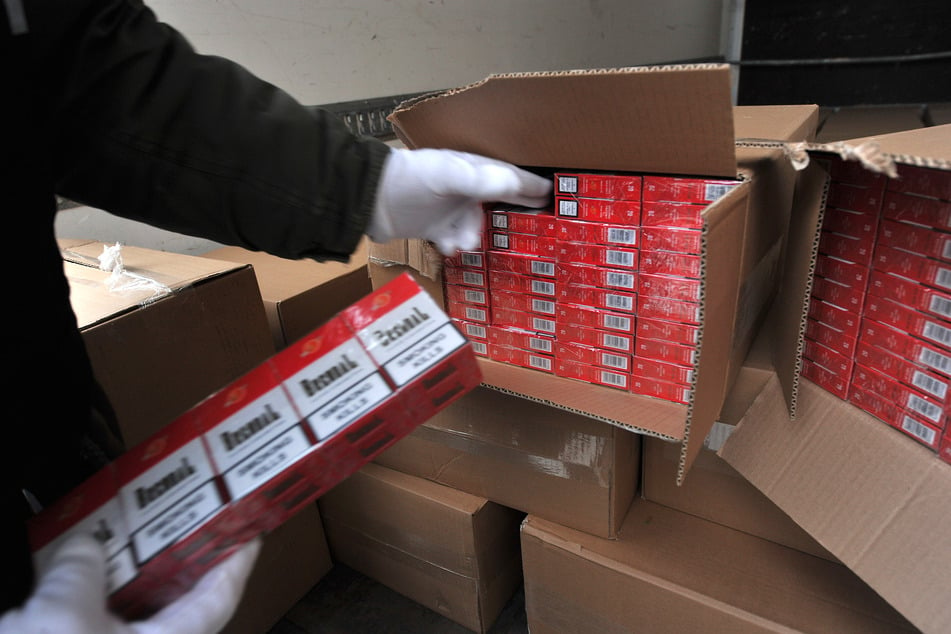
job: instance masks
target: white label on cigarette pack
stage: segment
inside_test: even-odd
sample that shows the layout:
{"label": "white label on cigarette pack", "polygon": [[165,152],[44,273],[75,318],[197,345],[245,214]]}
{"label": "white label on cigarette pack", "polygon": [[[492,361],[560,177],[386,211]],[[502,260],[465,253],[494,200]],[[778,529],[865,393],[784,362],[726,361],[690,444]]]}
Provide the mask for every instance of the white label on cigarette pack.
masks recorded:
{"label": "white label on cigarette pack", "polygon": [[277,386],[233,414],[205,434],[216,464],[222,472],[230,470],[233,466],[265,446],[273,439],[298,422],[296,413],[282,387]]}
{"label": "white label on cigarette pack", "polygon": [[508,216],[504,213],[492,213],[492,227],[496,228],[507,229],[508,227]]}
{"label": "white label on cigarette pack", "polygon": [[938,397],[943,400],[948,392],[948,384],[915,369],[912,375],[912,385]]}
{"label": "white label on cigarette pack", "polygon": [[464,283],[477,286],[484,286],[485,282],[484,275],[481,273],[469,271],[465,271],[463,274],[463,279]]}
{"label": "white label on cigarette pack", "polygon": [[416,341],[411,347],[406,347],[400,355],[384,365],[389,374],[397,386],[403,386],[433,367],[467,342],[466,339],[452,325],[448,323],[437,330]]}
{"label": "white label on cigarette pack", "polygon": [[415,346],[418,341],[444,324],[449,323],[449,319],[427,293],[421,292],[393,308],[357,333],[372,357],[381,365],[385,365],[393,359],[401,355],[409,348]]}
{"label": "white label on cigarette pack", "polygon": [[293,400],[298,406],[305,417],[332,401],[346,390],[376,371],[375,365],[365,350],[356,339],[351,338],[317,359],[285,382]]}
{"label": "white label on cigarette pack", "polygon": [[461,253],[461,261],[464,266],[479,268],[483,267],[483,258],[482,254],[476,253]]}
{"label": "white label on cigarette pack", "polygon": [[613,335],[605,333],[603,336],[603,345],[610,348],[622,350],[630,350],[631,344],[630,338]]}
{"label": "white label on cigarette pack", "polygon": [[635,279],[634,275],[628,273],[612,272],[607,272],[606,277],[606,285],[613,287],[628,289],[633,289],[635,284]]}
{"label": "white label on cigarette pack", "polygon": [[555,284],[551,282],[536,280],[531,280],[531,286],[532,292],[538,294],[551,295],[555,295]]}
{"label": "white label on cigarette pack", "polygon": [[577,217],[578,215],[578,205],[577,201],[571,200],[560,200],[558,209],[560,216]]}
{"label": "white label on cigarette pack", "polygon": [[182,498],[213,478],[213,470],[200,438],[196,438],[163,459],[158,463],[136,477],[120,490],[120,497],[126,516],[130,533],[134,533],[146,524],[179,502]]}
{"label": "white label on cigarette pack", "polygon": [[606,261],[609,265],[629,267],[634,266],[634,254],[630,252],[608,250],[606,253]]}
{"label": "white label on cigarette pack", "polygon": [[204,522],[224,505],[213,481],[208,481],[201,486],[178,500],[152,521],[133,533],[133,542],[140,562],[145,562]]}
{"label": "white label on cigarette pack", "polygon": [[529,340],[529,347],[534,350],[538,350],[544,352],[552,352],[552,348],[553,348],[551,340],[542,338],[530,337]]}
{"label": "white label on cigarette pack", "polygon": [[485,339],[487,335],[486,327],[475,324],[466,324],[465,327],[467,335],[478,338]]}
{"label": "white label on cigarette pack", "polygon": [[469,302],[474,303],[482,304],[486,303],[486,297],[485,292],[481,291],[466,289],[464,292],[464,299]]}
{"label": "white label on cigarette pack", "polygon": [[605,384],[621,387],[627,387],[627,376],[622,374],[615,373],[607,371],[601,371],[600,376],[601,382]]}
{"label": "white label on cigarette pack", "polygon": [[530,264],[530,269],[532,274],[547,276],[551,277],[555,275],[555,262],[550,262],[533,260]]}
{"label": "white label on cigarette pack", "polygon": [[936,275],[936,284],[946,289],[951,289],[951,269],[939,268]]}
{"label": "white label on cigarette pack", "polygon": [[242,497],[258,488],[307,453],[310,448],[310,443],[301,428],[295,425],[285,433],[272,440],[257,451],[229,470],[224,475],[225,482],[234,500]]}
{"label": "white label on cigarette pack", "polygon": [[912,435],[919,438],[930,445],[934,445],[936,433],[927,426],[916,421],[910,417],[904,416],[901,425],[902,429]]}
{"label": "white label on cigarette pack", "polygon": [[308,420],[319,441],[323,440],[373,410],[393,393],[391,389],[379,373],[374,373],[310,416]]}
{"label": "white label on cigarette pack", "polygon": [[477,321],[487,321],[488,317],[487,313],[485,310],[469,306],[465,306],[465,314],[466,318]]}

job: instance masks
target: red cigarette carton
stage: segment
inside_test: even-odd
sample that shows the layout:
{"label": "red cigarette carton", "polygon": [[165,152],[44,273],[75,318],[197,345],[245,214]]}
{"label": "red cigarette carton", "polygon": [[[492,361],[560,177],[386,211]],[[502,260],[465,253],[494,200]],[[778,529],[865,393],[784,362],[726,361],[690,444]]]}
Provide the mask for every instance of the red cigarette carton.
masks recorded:
{"label": "red cigarette carton", "polygon": [[873,263],[875,269],[904,276],[926,285],[951,291],[951,264],[944,264],[937,260],[880,244],[875,248]]}
{"label": "red cigarette carton", "polygon": [[632,374],[636,380],[645,381],[655,380],[687,386],[692,384],[694,376],[694,370],[692,366],[684,366],[655,359],[650,359],[634,355],[632,363]]}
{"label": "red cigarette carton", "polygon": [[845,285],[860,288],[863,292],[867,283],[869,271],[866,265],[844,260],[823,254],[819,254],[816,260],[815,275],[838,282]]}
{"label": "red cigarette carton", "polygon": [[672,383],[651,379],[646,380],[632,374],[631,381],[631,392],[642,396],[646,396],[683,404],[688,404],[690,399],[691,392],[691,388],[677,383]]}
{"label": "red cigarette carton", "polygon": [[559,303],[585,305],[604,310],[628,313],[634,313],[637,308],[637,298],[636,294],[589,286],[579,286],[559,281],[556,285],[557,289],[556,296]]}
{"label": "red cigarette carton", "polygon": [[865,187],[839,182],[833,182],[830,186],[827,198],[827,206],[842,209],[866,213],[878,213],[882,204],[884,191],[881,186],[873,187]]}
{"label": "red cigarette carton", "polygon": [[507,271],[499,271],[491,270],[489,274],[489,286],[494,291],[508,291],[520,293],[527,293],[552,298],[557,297],[556,282],[551,278],[543,278],[514,273]]}
{"label": "red cigarette carton", "polygon": [[867,299],[864,311],[864,315],[869,318],[894,327],[912,335],[934,343],[946,349],[951,350],[951,328],[946,321],[931,317],[891,300],[869,295]]}
{"label": "red cigarette carton", "polygon": [[635,320],[634,315],[609,312],[588,306],[558,303],[556,310],[556,324],[561,325],[576,325],[597,328],[625,333],[634,333],[635,327]]}
{"label": "red cigarette carton", "polygon": [[571,343],[557,342],[555,348],[556,361],[569,361],[592,366],[609,368],[613,370],[627,373],[631,372],[631,354],[621,354],[601,348]]}
{"label": "red cigarette carton", "polygon": [[866,344],[890,350],[914,362],[951,378],[951,353],[937,346],[921,340],[893,327],[864,317],[861,326],[859,345]]}
{"label": "red cigarette carton", "polygon": [[549,316],[554,316],[556,312],[556,303],[554,298],[545,297],[508,291],[504,291],[492,290],[492,305],[500,309],[506,309],[534,313],[538,313]]}
{"label": "red cigarette carton", "polygon": [[804,358],[802,362],[802,367],[801,374],[821,388],[843,400],[847,400],[850,381],[851,377],[842,377],[816,363],[810,359]]}
{"label": "red cigarette carton", "polygon": [[641,201],[587,198],[579,197],[557,197],[555,201],[556,211],[559,218],[575,219],[590,222],[610,223],[625,225],[639,225],[641,220]]}
{"label": "red cigarette carton", "polygon": [[[815,341],[845,356],[850,357],[854,355],[857,344],[857,337],[846,336],[843,332],[825,323],[821,322],[809,317],[807,321],[805,333],[806,338]],[[859,321],[856,318],[856,327]]]}
{"label": "red cigarette carton", "polygon": [[937,450],[942,430],[914,414],[900,407],[886,397],[862,389],[856,386],[851,386],[848,401],[912,438],[933,449]]}
{"label": "red cigarette carton", "polygon": [[635,342],[635,355],[640,358],[653,359],[683,366],[695,366],[697,351],[696,346],[675,344],[664,340],[654,340],[636,337]]}
{"label": "red cigarette carton", "polygon": [[877,214],[835,209],[826,209],[824,217],[822,230],[862,240],[874,240],[878,228],[879,220]]}
{"label": "red cigarette carton", "polygon": [[703,212],[708,205],[674,202],[652,201],[644,204],[641,213],[641,225],[646,226],[661,226],[700,229],[703,227]]}
{"label": "red cigarette carton", "polygon": [[702,234],[701,230],[673,227],[641,227],[641,251],[667,251],[698,255],[702,253]]}
{"label": "red cigarette carton", "polygon": [[488,289],[483,288],[451,283],[447,283],[444,287],[445,296],[448,303],[462,303],[473,304],[481,306],[488,306],[490,297]]}
{"label": "red cigarette carton", "polygon": [[878,371],[904,384],[915,388],[937,399],[947,407],[949,392],[951,385],[949,378],[942,375],[888,350],[863,342],[858,345],[854,356],[857,362],[868,368]]}
{"label": "red cigarette carton", "polygon": [[893,274],[874,270],[871,275],[868,291],[870,295],[891,299],[908,307],[946,320],[951,319],[951,294],[928,287],[907,278]]}
{"label": "red cigarette carton", "polygon": [[630,375],[626,372],[620,372],[564,358],[556,358],[555,372],[557,376],[579,380],[589,383],[625,390],[629,389]]}
{"label": "red cigarette carton", "polygon": [[931,449],[937,451],[943,430],[907,412],[903,412],[900,417],[895,426],[898,430],[915,439]]}
{"label": "red cigarette carton", "polygon": [[503,346],[524,349],[550,355],[555,355],[555,338],[553,334],[540,333],[512,327],[492,325],[488,330],[488,340],[492,343]]}
{"label": "red cigarette carton", "polygon": [[475,340],[480,340],[485,341],[488,337],[488,331],[490,327],[485,324],[465,321],[466,320],[453,320],[457,327],[470,341]]}
{"label": "red cigarette carton", "polygon": [[482,269],[473,269],[458,267],[447,267],[442,270],[443,279],[445,284],[454,284],[471,286],[484,289],[487,288],[488,280],[486,271]]}
{"label": "red cigarette carton", "polygon": [[556,237],[535,236],[530,234],[515,233],[508,231],[491,231],[488,238],[490,250],[506,251],[548,258],[554,258],[556,253]]}
{"label": "red cigarette carton", "polygon": [[520,274],[547,277],[555,277],[555,259],[528,255],[496,251],[492,251],[487,254],[489,270],[505,271]]}
{"label": "red cigarette carton", "polygon": [[637,320],[636,331],[637,336],[648,339],[669,341],[676,344],[695,345],[699,342],[699,327],[695,325],[639,316]]}
{"label": "red cigarette carton", "polygon": [[564,262],[558,262],[556,266],[558,285],[592,286],[630,292],[635,292],[637,283],[637,272],[581,264],[572,264]]}
{"label": "red cigarette carton", "polygon": [[627,353],[633,352],[635,339],[634,335],[608,331],[592,327],[563,323],[557,325],[557,341],[563,343],[574,343]]}
{"label": "red cigarette carton", "polygon": [[808,316],[810,319],[830,327],[841,333],[843,337],[857,339],[859,334],[861,319],[859,314],[835,305],[813,296],[810,301]]}
{"label": "red cigarette carton", "polygon": [[700,324],[700,305],[696,303],[657,297],[638,297],[638,318],[647,317],[698,325]]}
{"label": "red cigarette carton", "polygon": [[642,179],[641,175],[574,172],[563,172],[554,174],[555,196],[571,196],[617,200],[641,201]]}
{"label": "red cigarette carton", "polygon": [[693,278],[701,278],[702,260],[700,255],[662,251],[654,251],[642,250],[640,254],[640,272],[646,274],[672,275]]}
{"label": "red cigarette carton", "polygon": [[595,244],[629,247],[636,247],[638,243],[637,239],[640,228],[637,226],[589,222],[570,220],[559,217],[558,222],[558,238],[563,241],[576,242],[585,242]]}
{"label": "red cigarette carton", "polygon": [[481,250],[477,251],[461,251],[453,256],[448,256],[443,259],[444,269],[466,268],[484,270],[486,267],[486,259],[484,251]]}
{"label": "red cigarette carton", "polygon": [[556,246],[556,261],[571,264],[585,264],[636,271],[639,263],[639,250],[631,248],[614,247],[594,244],[559,240]]}
{"label": "red cigarette carton", "polygon": [[892,220],[926,226],[938,230],[951,231],[951,202],[927,198],[920,196],[890,191],[885,193],[883,216]]}
{"label": "red cigarette carton", "polygon": [[501,362],[537,370],[548,373],[554,374],[555,361],[553,355],[547,355],[522,349],[491,343],[488,346],[490,359]]}
{"label": "red cigarette carton", "polygon": [[638,277],[638,294],[642,296],[659,297],[682,301],[699,302],[701,297],[701,279],[664,275],[645,274],[641,273]]}
{"label": "red cigarette carton", "polygon": [[898,173],[898,178],[887,180],[887,188],[892,191],[911,193],[943,200],[951,200],[951,179],[945,171],[909,165],[897,165]]}
{"label": "red cigarette carton", "polygon": [[545,237],[556,237],[557,233],[556,218],[552,209],[533,209],[516,206],[496,204],[489,208],[489,226],[494,230],[499,230]]}
{"label": "red cigarette carton", "polygon": [[644,178],[642,199],[645,203],[649,201],[664,201],[706,204],[714,202],[738,185],[739,181],[715,179],[647,175]]}
{"label": "red cigarette carton", "polygon": [[871,263],[874,246],[874,236],[869,235],[862,238],[843,235],[826,230],[822,230],[820,234],[819,251],[824,254],[852,262],[859,263],[867,267]]}
{"label": "red cigarette carton", "polygon": [[865,288],[845,284],[831,279],[817,276],[813,278],[812,299],[816,298],[850,311],[856,314],[860,313],[866,300]]}
{"label": "red cigarette carton", "polygon": [[[930,397],[875,370],[857,364],[852,377],[852,387],[880,396],[892,402],[901,409],[914,414],[940,429],[945,427],[946,415],[943,404]],[[887,421],[897,426],[898,418]]]}
{"label": "red cigarette carton", "polygon": [[854,362],[852,358],[813,340],[804,339],[804,347],[803,356],[842,377],[847,378],[851,374]]}
{"label": "red cigarette carton", "polygon": [[951,234],[935,230],[931,228],[885,219],[882,223],[879,234],[879,243],[884,245],[906,250],[924,256],[936,258],[945,262],[951,262]]}
{"label": "red cigarette carton", "polygon": [[447,304],[447,311],[450,317],[463,320],[487,324],[490,320],[491,316],[490,306],[455,302]]}
{"label": "red cigarette carton", "polygon": [[556,326],[555,319],[548,316],[516,310],[498,307],[494,307],[492,311],[492,325],[507,326],[542,333],[554,334],[556,331]]}

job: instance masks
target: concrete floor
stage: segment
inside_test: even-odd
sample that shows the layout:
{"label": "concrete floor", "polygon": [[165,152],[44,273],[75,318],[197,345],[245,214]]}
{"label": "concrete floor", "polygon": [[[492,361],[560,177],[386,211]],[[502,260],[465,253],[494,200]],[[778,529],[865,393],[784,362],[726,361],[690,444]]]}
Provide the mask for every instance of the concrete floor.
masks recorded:
{"label": "concrete floor", "polygon": [[[470,630],[376,582],[348,567],[338,563],[334,567],[268,634],[468,634]],[[488,634],[528,634],[523,592],[521,587],[505,607]]]}

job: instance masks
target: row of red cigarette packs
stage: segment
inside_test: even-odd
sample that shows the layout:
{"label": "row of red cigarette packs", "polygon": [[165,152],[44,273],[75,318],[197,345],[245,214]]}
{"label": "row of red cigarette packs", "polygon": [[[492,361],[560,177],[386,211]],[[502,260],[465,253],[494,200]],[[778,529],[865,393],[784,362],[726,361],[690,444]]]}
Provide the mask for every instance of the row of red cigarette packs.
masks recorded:
{"label": "row of red cigarette packs", "polygon": [[130,618],[149,614],[184,593],[206,571],[244,542],[281,524],[425,420],[480,383],[481,375],[471,346],[439,306],[406,273],[351,306],[300,340],[206,399],[33,518],[28,529],[38,569],[42,569],[64,537],[76,531],[89,531],[103,543],[108,554],[108,586],[111,608]]}

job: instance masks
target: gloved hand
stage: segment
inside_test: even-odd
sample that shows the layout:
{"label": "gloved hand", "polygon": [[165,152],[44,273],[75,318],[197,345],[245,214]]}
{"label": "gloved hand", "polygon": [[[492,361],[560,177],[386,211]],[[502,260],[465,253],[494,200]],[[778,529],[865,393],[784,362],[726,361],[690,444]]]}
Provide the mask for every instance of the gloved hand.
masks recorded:
{"label": "gloved hand", "polygon": [[8,611],[0,619],[0,634],[211,634],[221,631],[235,611],[260,548],[260,539],[253,540],[203,576],[190,591],[145,621],[126,623],[106,609],[105,553],[100,543],[90,535],[78,534],[65,541],[51,561],[48,569],[41,577],[33,594],[21,608]]}
{"label": "gloved hand", "polygon": [[428,149],[393,149],[384,164],[373,215],[366,232],[374,242],[384,242],[398,238],[421,238],[433,242],[442,254],[450,256],[460,250],[470,250],[479,247],[483,220],[482,202],[502,202],[530,207],[543,207],[548,204],[553,184],[549,180],[505,162],[478,155],[450,150]]}

